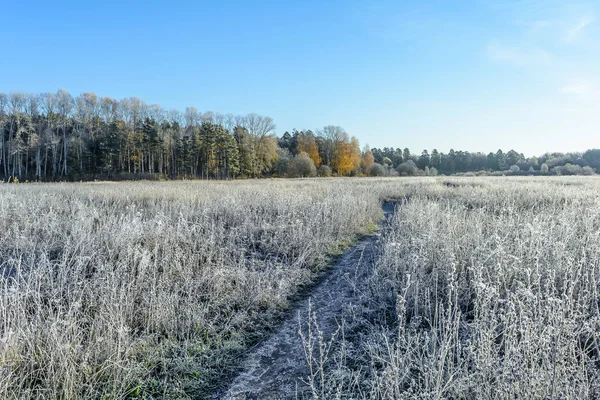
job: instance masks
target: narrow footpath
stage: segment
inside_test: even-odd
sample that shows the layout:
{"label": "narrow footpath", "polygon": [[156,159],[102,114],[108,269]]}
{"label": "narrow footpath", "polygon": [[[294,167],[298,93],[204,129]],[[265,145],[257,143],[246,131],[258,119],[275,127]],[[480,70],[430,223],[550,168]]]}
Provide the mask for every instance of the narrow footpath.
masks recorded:
{"label": "narrow footpath", "polygon": [[360,277],[377,254],[377,243],[381,234],[381,229],[393,215],[397,202],[387,202],[383,204],[384,218],[378,230],[349,249],[339,258],[326,277],[290,310],[287,318],[276,332],[248,353],[242,364],[241,371],[233,380],[228,387],[216,394],[213,399],[232,400],[244,400],[295,399],[298,395],[305,394],[307,389],[301,379],[308,377],[307,364],[302,342],[298,332],[299,326],[299,315],[306,324],[310,308],[316,315],[319,328],[327,340],[338,328],[338,319],[342,315],[343,307],[353,300],[352,277]]}

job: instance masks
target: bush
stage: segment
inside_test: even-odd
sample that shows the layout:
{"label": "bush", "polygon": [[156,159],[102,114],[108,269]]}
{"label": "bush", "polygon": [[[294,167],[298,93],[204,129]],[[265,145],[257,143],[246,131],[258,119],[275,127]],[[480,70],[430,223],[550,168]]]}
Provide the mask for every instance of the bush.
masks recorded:
{"label": "bush", "polygon": [[318,169],[318,176],[323,177],[330,177],[332,174],[332,170],[329,166],[325,165],[321,165]]}
{"label": "bush", "polygon": [[578,165],[574,165],[570,163],[568,163],[563,166],[557,166],[553,168],[552,167],[552,171],[559,175],[581,175],[582,173],[582,167]]}
{"label": "bush", "polygon": [[540,172],[546,174],[548,173],[549,169],[548,165],[545,163],[543,163],[540,168]]}
{"label": "bush", "polygon": [[407,160],[409,161],[404,162],[399,165],[397,169],[398,173],[402,176],[413,176],[417,175],[419,170],[416,165],[412,160]]}
{"label": "bush", "polygon": [[317,175],[317,171],[313,161],[306,152],[301,152],[295,156],[290,163],[290,168],[289,175],[292,177],[313,177]]}
{"label": "bush", "polygon": [[594,175],[595,172],[594,169],[589,166],[586,166],[582,168],[582,175]]}
{"label": "bush", "polygon": [[278,155],[278,159],[274,166],[273,172],[279,176],[282,177],[286,176],[289,172],[290,168],[290,164],[292,157],[288,149],[278,148],[277,151]]}
{"label": "bush", "polygon": [[437,176],[438,174],[438,172],[436,168],[434,167],[429,168],[431,167],[426,166],[424,169],[424,175],[427,176]]}
{"label": "bush", "polygon": [[513,173],[518,172],[521,170],[519,166],[517,165],[512,165],[509,170]]}
{"label": "bush", "polygon": [[386,174],[386,168],[382,165],[378,163],[373,163],[370,167],[368,172],[370,176],[385,176]]}
{"label": "bush", "polygon": [[600,168],[600,149],[591,149],[586,151],[583,155],[583,157],[592,169],[595,168],[597,169]]}

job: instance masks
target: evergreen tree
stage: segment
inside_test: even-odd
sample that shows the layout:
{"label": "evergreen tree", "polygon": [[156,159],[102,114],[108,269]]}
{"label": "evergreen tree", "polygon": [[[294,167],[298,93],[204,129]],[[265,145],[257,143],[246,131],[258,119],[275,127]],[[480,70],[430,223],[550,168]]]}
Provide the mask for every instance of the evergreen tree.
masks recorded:
{"label": "evergreen tree", "polygon": [[430,166],[430,158],[429,154],[427,150],[423,150],[421,155],[418,160],[417,164],[418,168],[423,169],[424,171],[425,168]]}
{"label": "evergreen tree", "polygon": [[410,160],[411,158],[411,154],[409,149],[407,148],[406,147],[403,151],[403,162],[406,162]]}
{"label": "evergreen tree", "polygon": [[505,154],[501,151],[503,150],[499,149],[496,154],[496,161],[498,170],[505,170],[506,168],[506,159]]}

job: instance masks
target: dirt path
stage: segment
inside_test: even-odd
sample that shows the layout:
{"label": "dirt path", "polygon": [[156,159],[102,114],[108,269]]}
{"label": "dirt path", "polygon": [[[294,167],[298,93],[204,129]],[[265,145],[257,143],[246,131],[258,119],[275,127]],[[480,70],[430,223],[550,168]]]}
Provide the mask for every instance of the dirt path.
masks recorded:
{"label": "dirt path", "polygon": [[[348,250],[332,268],[330,275],[321,281],[305,299],[297,303],[282,326],[271,336],[249,353],[243,363],[241,371],[228,387],[213,397],[215,399],[229,400],[272,399],[295,399],[297,393],[302,393],[306,389],[301,379],[307,377],[307,367],[301,338],[298,333],[298,314],[305,320],[308,316],[309,304],[316,315],[319,327],[327,339],[338,329],[336,318],[341,315],[343,307],[352,300],[352,287],[348,278],[360,274],[361,271],[376,254],[377,242],[380,235],[380,229]],[[383,207],[385,217],[383,224],[392,216],[396,203],[385,203]]]}

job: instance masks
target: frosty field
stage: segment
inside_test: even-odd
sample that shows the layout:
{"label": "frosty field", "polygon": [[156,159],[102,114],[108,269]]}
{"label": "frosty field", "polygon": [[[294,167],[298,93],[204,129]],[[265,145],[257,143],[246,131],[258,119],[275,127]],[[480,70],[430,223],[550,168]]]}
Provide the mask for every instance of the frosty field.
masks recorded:
{"label": "frosty field", "polygon": [[297,382],[305,387],[302,397],[395,399],[400,398],[595,398],[600,396],[600,181],[594,177],[435,178],[363,178],[339,179],[41,184],[0,184],[0,398],[206,398],[230,381],[250,349],[280,326],[299,296],[310,296],[315,279],[326,276],[334,257],[375,230],[382,217],[382,203],[389,199],[403,199],[392,218],[378,233],[376,258],[364,261],[364,273],[349,277],[354,289],[334,337],[319,335],[305,314],[300,321],[305,353],[296,355],[308,372]]}

